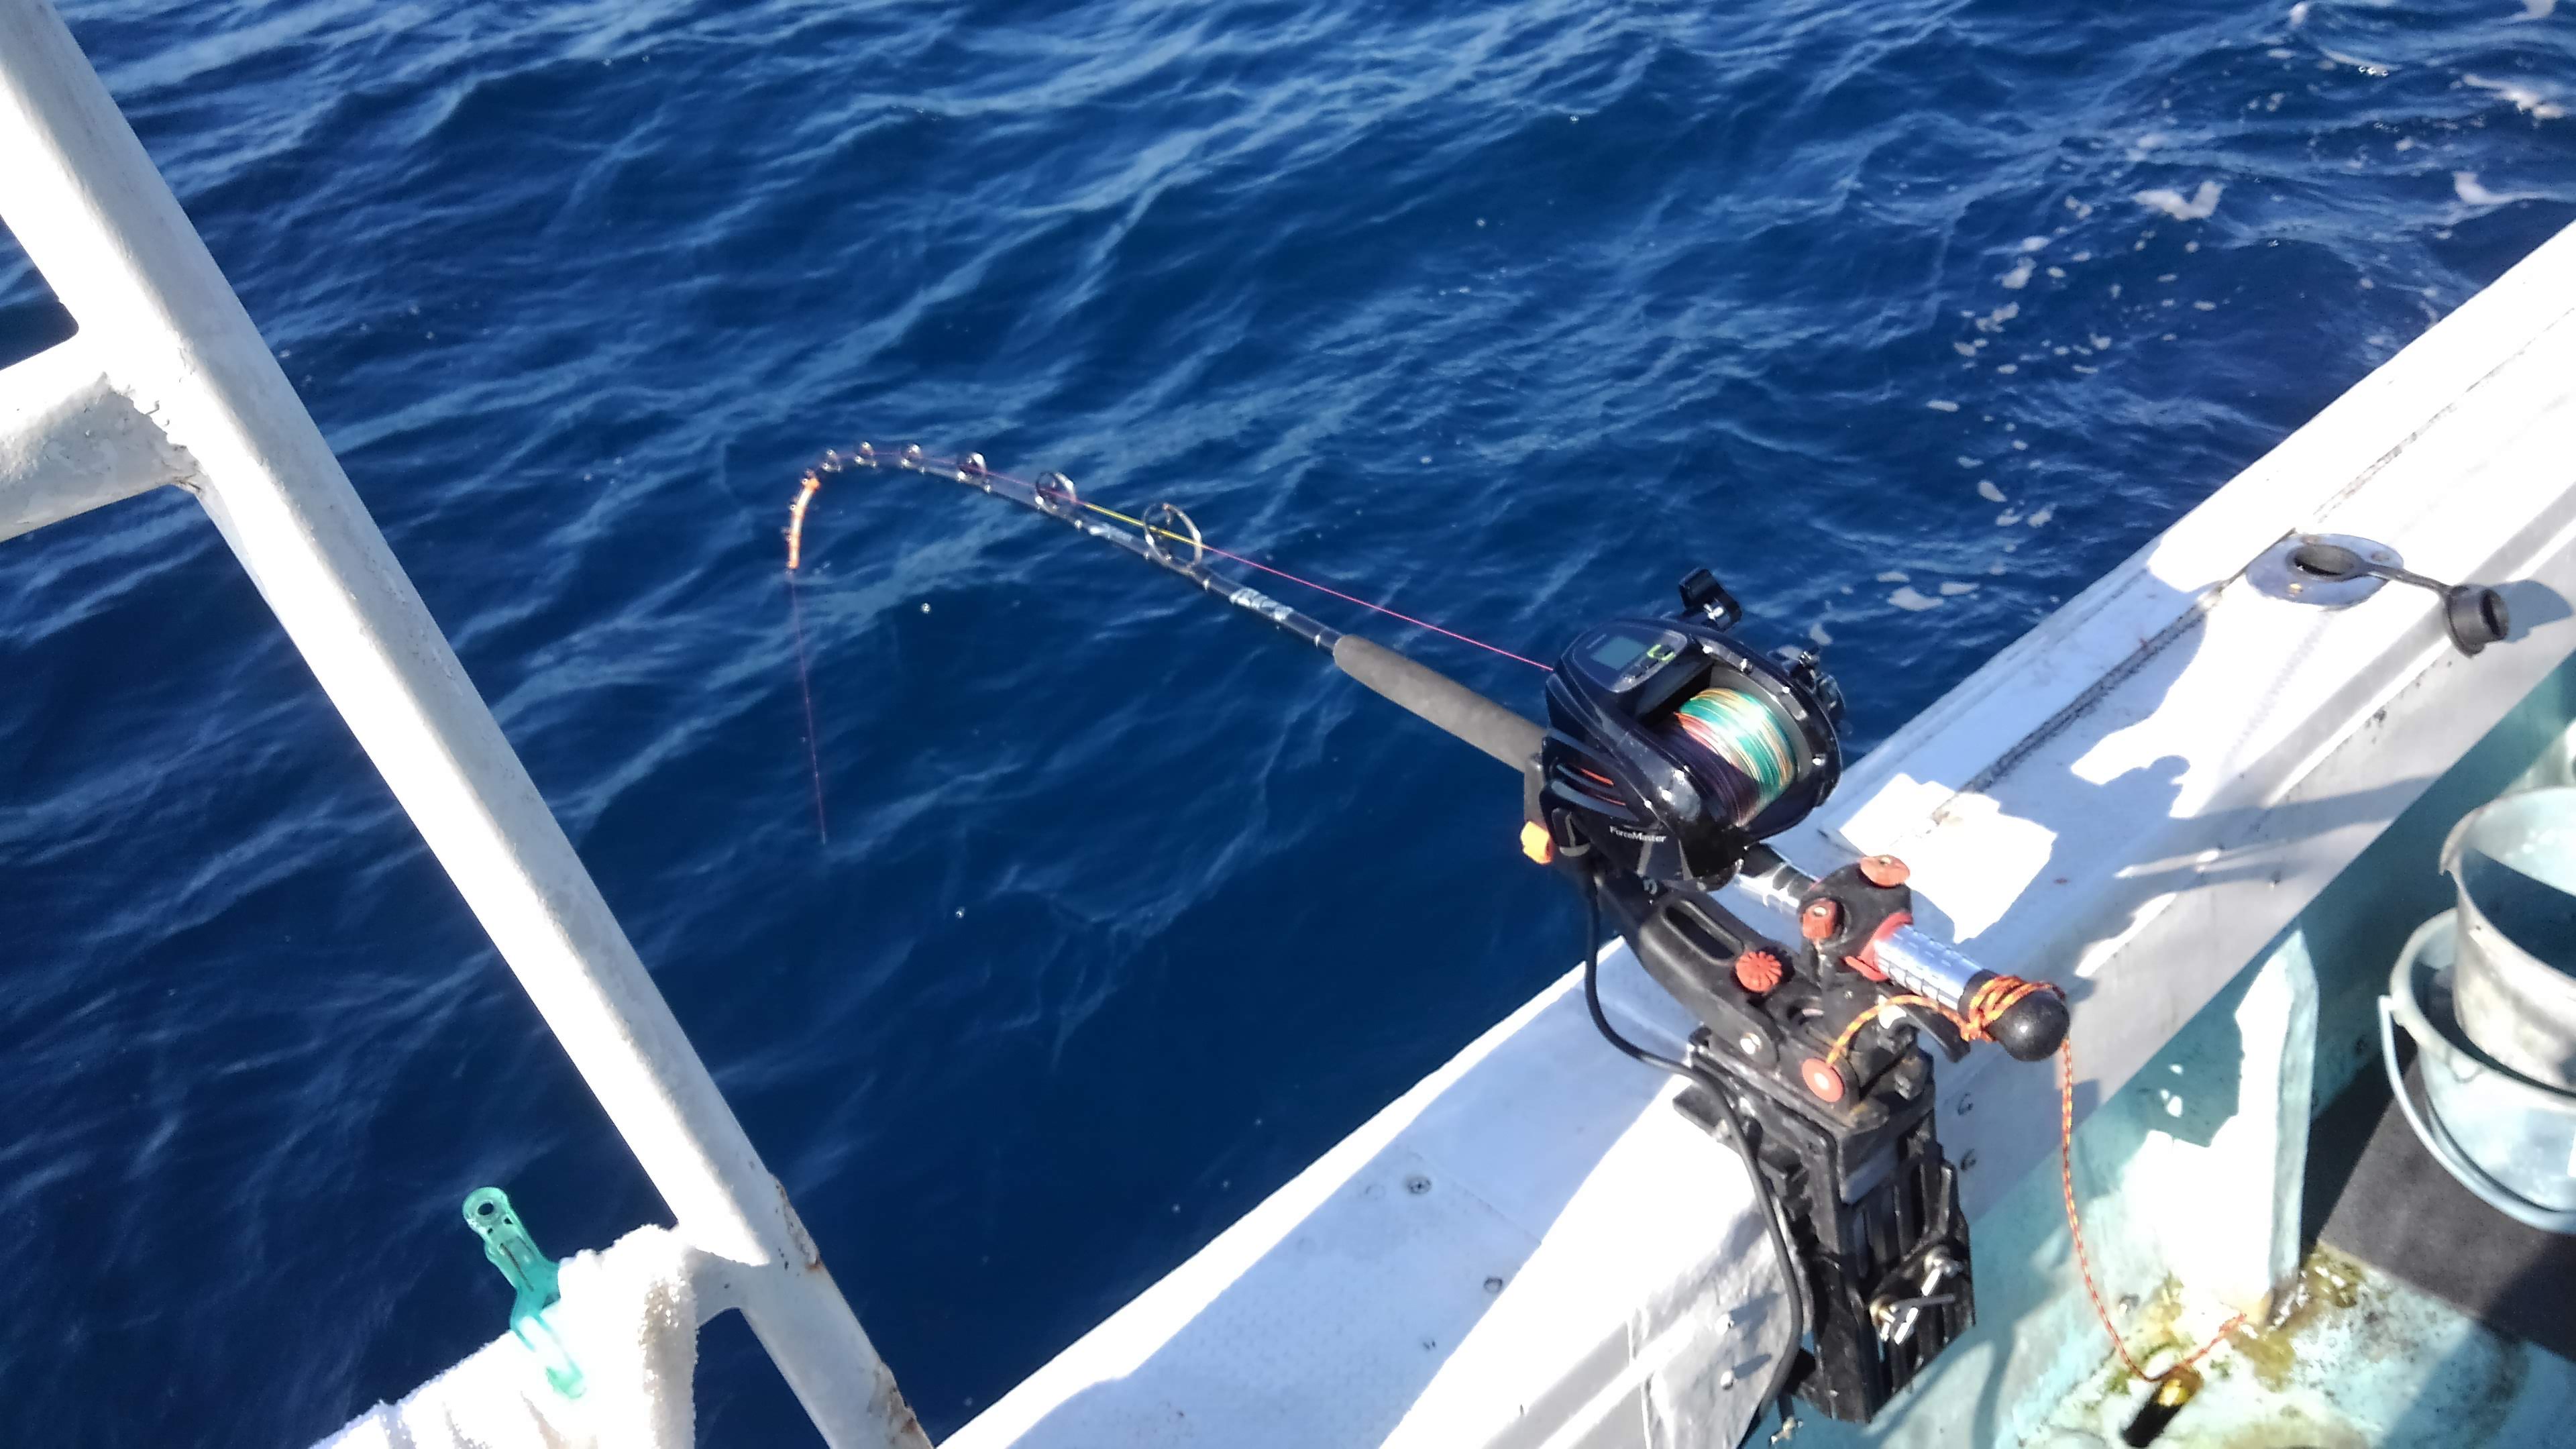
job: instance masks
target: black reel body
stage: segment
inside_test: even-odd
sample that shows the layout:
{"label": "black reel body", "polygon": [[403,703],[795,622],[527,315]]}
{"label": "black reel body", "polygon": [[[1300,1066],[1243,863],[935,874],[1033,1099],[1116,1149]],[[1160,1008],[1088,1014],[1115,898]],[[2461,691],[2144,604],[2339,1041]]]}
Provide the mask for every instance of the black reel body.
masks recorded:
{"label": "black reel body", "polygon": [[1955,1175],[1935,1136],[1932,1046],[1955,1061],[1967,1044],[1941,1012],[1886,1004],[1898,991],[1874,962],[1873,942],[1911,917],[1901,866],[1880,856],[1807,883],[1796,904],[1803,937],[1795,946],[1766,937],[1714,898],[1764,839],[1793,827],[1826,799],[1839,779],[1841,693],[1808,652],[1760,653],[1735,632],[1742,611],[1704,570],[1684,581],[1679,615],[1614,619],[1574,640],[1547,685],[1548,726],[1525,802],[1555,866],[1596,897],[1649,975],[1698,1019],[1687,1063],[1696,1082],[1676,1105],[1720,1137],[1732,1116],[1797,1254],[1791,1268],[1814,1345],[1784,1386],[1832,1418],[1864,1423],[1974,1321],[1968,1238]]}
{"label": "black reel body", "polygon": [[1563,854],[1597,853],[1602,867],[1658,880],[1716,886],[1734,875],[1752,845],[1797,823],[1825,800],[1839,779],[1841,694],[1808,653],[1764,656],[1730,631],[1741,613],[1703,569],[1684,585],[1685,608],[1674,617],[1615,619],[1580,636],[1565,652],[1545,689],[1549,729],[1540,754],[1541,818]]}

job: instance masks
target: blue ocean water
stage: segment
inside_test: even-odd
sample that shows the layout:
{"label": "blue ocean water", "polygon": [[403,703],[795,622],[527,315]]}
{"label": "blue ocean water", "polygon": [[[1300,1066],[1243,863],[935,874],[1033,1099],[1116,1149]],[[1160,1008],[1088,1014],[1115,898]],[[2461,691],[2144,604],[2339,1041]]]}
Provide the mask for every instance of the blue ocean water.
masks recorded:
{"label": "blue ocean water", "polygon": [[[980,449],[1001,469],[1063,468],[1111,503],[1179,502],[1216,541],[1542,658],[1589,619],[1660,602],[1703,562],[1783,632],[1827,640],[1865,748],[2145,540],[2576,214],[2576,19],[2541,0],[2366,4],[1664,3],[656,3],[79,0],[67,16],[259,323],[934,1432],[956,1426],[1572,961],[1580,922],[1516,857],[1517,797],[1486,763],[1354,688],[1297,644],[1041,520],[938,484],[858,475],[817,501],[804,592],[831,838],[814,826],[778,534],[799,468],[856,438]],[[503,1183],[550,1252],[603,1243],[662,1208],[194,504],[165,493],[0,544],[0,1102],[0,1444],[302,1444],[502,1332],[506,1293],[456,1216],[471,1187]],[[737,1326],[710,1336],[700,1416],[710,1444],[797,1442],[798,1411]],[[0,361],[29,354],[69,327],[14,255],[0,265]],[[1533,673],[1461,645],[1377,633],[1530,708]],[[1339,626],[1376,629],[1346,605],[1291,598]]]}

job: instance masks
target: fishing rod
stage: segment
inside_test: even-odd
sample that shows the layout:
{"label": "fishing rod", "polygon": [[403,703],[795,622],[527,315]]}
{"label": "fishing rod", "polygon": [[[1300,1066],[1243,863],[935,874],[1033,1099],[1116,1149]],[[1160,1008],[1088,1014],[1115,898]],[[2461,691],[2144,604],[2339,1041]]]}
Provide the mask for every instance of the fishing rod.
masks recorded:
{"label": "fishing rod", "polygon": [[[823,478],[850,468],[891,468],[954,482],[1020,504],[1178,576],[1328,654],[1342,673],[1495,759],[1516,767],[1536,751],[1541,730],[1523,716],[1394,650],[1366,638],[1336,630],[1206,565],[1213,554],[1258,570],[1267,567],[1208,546],[1187,514],[1169,503],[1156,504],[1135,518],[1083,500],[1071,478],[1053,471],[1027,481],[989,470],[980,453],[953,460],[924,454],[917,444],[885,456],[863,441],[850,453],[831,452],[806,476],[812,485],[800,492],[791,526],[791,572],[801,554],[802,507]],[[1338,597],[1542,669],[1548,666],[1346,595]],[[1283,573],[1306,588],[1324,587]]]}
{"label": "fishing rod", "polygon": [[[807,472],[788,534],[791,576],[800,555],[804,509],[824,478],[855,468],[917,472],[1015,502],[1166,571],[1329,654],[1342,673],[1520,774],[1523,855],[1569,879],[1587,908],[1585,997],[1597,1029],[1621,1052],[1685,1080],[1675,1106],[1746,1159],[1768,1232],[1789,1279],[1790,1336],[1765,1398],[1797,1396],[1832,1418],[1864,1423],[1974,1323],[1971,1249],[1956,1176],[1936,1137],[1933,1051],[1954,1063],[1983,1041],[2024,1062],[2059,1055],[2063,1153],[2071,1153],[2072,1070],[2066,1004],[2055,986],[1991,972],[1915,925],[1904,862],[1876,854],[1811,877],[1765,843],[1809,816],[1840,780],[1843,695],[1811,650],[1752,646],[1741,606],[1705,568],[1681,580],[1678,612],[1613,618],[1578,635],[1550,666],[1206,543],[1194,521],[1168,502],[1130,516],[1089,499],[1061,472],[1024,480],[990,470],[979,453],[952,459],[862,445]],[[1387,646],[1325,625],[1227,573],[1210,559],[1284,579],[1544,670],[1544,725]],[[1599,1004],[1598,922],[1606,912],[1644,970],[1698,1021],[1679,1059],[1651,1052],[1622,1036]],[[1768,936],[1717,897],[1731,883],[1796,922],[1795,943]]]}

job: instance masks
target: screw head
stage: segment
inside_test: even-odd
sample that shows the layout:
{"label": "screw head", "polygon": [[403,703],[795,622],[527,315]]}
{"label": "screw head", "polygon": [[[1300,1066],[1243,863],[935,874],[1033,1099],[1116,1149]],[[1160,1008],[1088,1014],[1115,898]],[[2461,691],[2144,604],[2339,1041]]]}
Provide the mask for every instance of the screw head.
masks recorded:
{"label": "screw head", "polygon": [[1737,1044],[1742,1052],[1749,1056],[1758,1056],[1763,1044],[1760,1036],[1748,1030],[1738,1038]]}

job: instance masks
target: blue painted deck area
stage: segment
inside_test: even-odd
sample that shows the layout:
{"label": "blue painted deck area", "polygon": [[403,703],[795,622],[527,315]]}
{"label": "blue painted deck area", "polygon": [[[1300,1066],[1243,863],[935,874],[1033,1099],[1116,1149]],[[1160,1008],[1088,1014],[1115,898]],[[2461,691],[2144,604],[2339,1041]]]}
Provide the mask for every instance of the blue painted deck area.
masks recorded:
{"label": "blue painted deck area", "polygon": [[[2435,867],[2440,844],[2458,818],[2508,790],[2575,783],[2576,660],[2556,669],[2367,848],[2281,937],[2076,1132],[2077,1177],[2098,1283],[2125,1320],[2142,1325],[2130,1342],[2143,1358],[2166,1342],[2196,1347],[2225,1316],[2205,1301],[2186,1308],[2158,1252],[2170,1184],[2140,1183],[2172,1141],[2206,1141],[2242,1108],[2235,1075],[2247,1056],[2236,1025],[2241,1000],[2267,961],[2295,951],[2314,965],[2319,991],[2313,1095],[2321,1120],[2306,1181],[2304,1300],[2282,1327],[2206,1361],[2207,1386],[2155,1443],[2175,1449],[2344,1449],[2348,1446],[2576,1446],[2576,1362],[2477,1319],[2394,1271],[2347,1255],[2390,1202],[2358,1201],[2347,1190],[2360,1142],[2336,1143],[2326,1121],[2361,1113],[2363,1134],[2388,1100],[2379,1065],[2374,1003],[2410,930],[2453,903],[2451,883]],[[2112,1359],[2077,1275],[2054,1162],[2035,1168],[1974,1223],[1980,1325],[1867,1430],[1808,1418],[1793,1441],[1801,1449],[1855,1445],[2021,1445],[2031,1449],[2090,1449],[2113,1444],[2148,1391]],[[2489,1213],[2452,1241],[2412,1244],[2401,1270],[2471,1300],[2495,1274],[2493,1255],[2547,1242],[2522,1299],[2560,1304],[2554,1323],[2563,1343],[2576,1293],[2576,1243],[2547,1239]]]}

